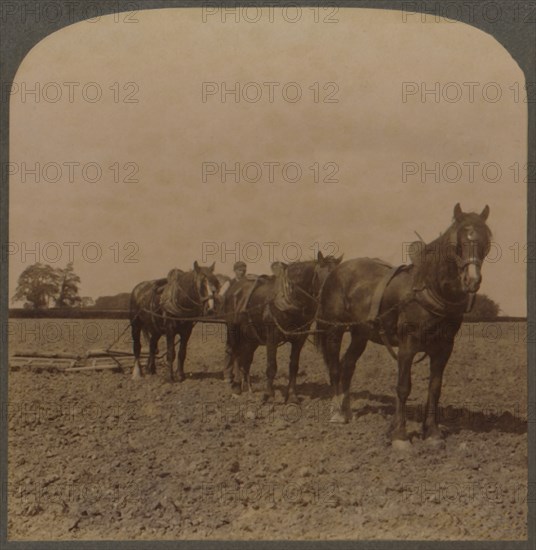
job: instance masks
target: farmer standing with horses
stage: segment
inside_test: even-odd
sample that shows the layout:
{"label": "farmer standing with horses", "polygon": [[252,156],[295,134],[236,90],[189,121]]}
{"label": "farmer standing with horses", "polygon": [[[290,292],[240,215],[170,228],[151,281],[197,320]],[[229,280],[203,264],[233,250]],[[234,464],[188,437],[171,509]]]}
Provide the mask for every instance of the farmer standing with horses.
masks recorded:
{"label": "farmer standing with horses", "polygon": [[[232,299],[236,302],[237,300],[237,295],[241,292],[241,287],[237,288],[237,283],[241,281],[246,277],[247,267],[246,263],[242,261],[237,261],[233,266],[235,277],[221,287],[219,295],[223,300]],[[227,340],[225,350],[223,373],[223,380],[230,385],[233,383],[233,353],[228,338]]]}

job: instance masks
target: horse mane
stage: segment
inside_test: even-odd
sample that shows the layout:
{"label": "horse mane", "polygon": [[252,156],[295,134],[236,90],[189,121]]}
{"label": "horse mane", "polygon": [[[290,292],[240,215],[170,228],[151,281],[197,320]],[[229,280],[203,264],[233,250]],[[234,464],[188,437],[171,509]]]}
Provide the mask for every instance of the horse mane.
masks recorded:
{"label": "horse mane", "polygon": [[[162,291],[161,302],[162,308],[175,315],[180,315],[184,309],[191,310],[195,305],[195,300],[188,298],[191,289],[191,285],[195,277],[196,272],[193,270],[185,271],[175,268],[168,273],[167,282]],[[187,303],[186,307],[180,305],[176,299],[181,299]]]}
{"label": "horse mane", "polygon": [[166,281],[170,283],[174,280],[176,280],[180,278],[185,272],[182,270],[178,268],[172,268],[168,273]]}

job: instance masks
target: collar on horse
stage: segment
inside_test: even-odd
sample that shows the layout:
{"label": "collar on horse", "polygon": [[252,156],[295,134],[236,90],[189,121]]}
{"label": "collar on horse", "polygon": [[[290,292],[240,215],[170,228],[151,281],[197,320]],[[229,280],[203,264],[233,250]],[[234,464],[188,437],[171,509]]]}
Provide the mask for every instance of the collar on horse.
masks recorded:
{"label": "collar on horse", "polygon": [[[410,266],[403,264],[391,268],[382,279],[375,289],[371,302],[368,318],[369,323],[377,325],[380,338],[392,357],[397,361],[398,358],[390,343],[383,325],[382,320],[383,315],[395,309],[399,309],[406,304],[415,301],[429,312],[438,317],[446,317],[452,315],[459,315],[469,311],[472,307],[474,300],[474,294],[464,296],[462,300],[454,302],[447,300],[436,293],[433,289],[426,286],[422,288],[413,288],[412,293],[408,299],[398,303],[386,312],[380,314],[381,305],[385,291],[391,281],[401,272],[410,269]],[[419,364],[426,356],[426,352],[415,362]]]}
{"label": "collar on horse", "polygon": [[452,315],[460,315],[471,310],[473,301],[468,294],[458,301],[449,301],[437,294],[432,288],[425,287],[421,289],[415,288],[413,290],[417,302],[428,311],[433,314],[440,317],[446,317]]}
{"label": "collar on horse", "polygon": [[[460,301],[450,301],[439,295],[431,288],[425,285],[421,288],[413,287],[413,292],[410,299],[403,302],[404,304],[414,300],[430,313],[440,317],[446,317],[452,315],[458,315],[469,311],[473,304],[471,297],[468,293]],[[386,288],[393,279],[401,272],[411,268],[406,263],[392,268],[386,274],[377,286],[372,297],[371,306],[369,311],[368,320],[373,322],[380,317],[380,310]],[[464,264],[471,263],[473,259],[469,259]],[[395,306],[399,307],[400,303]]]}

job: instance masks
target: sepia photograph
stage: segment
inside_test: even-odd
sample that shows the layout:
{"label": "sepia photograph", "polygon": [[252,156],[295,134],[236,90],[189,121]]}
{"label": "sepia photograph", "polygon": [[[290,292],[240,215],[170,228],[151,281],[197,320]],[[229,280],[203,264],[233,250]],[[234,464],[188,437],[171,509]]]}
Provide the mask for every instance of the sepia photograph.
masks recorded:
{"label": "sepia photograph", "polygon": [[534,5],[524,2],[460,2],[272,3],[26,0],[1,3],[1,23],[9,39],[2,43],[2,372],[2,545],[44,541],[134,541],[146,548],[154,541],[328,541],[334,544],[365,541],[461,541],[534,543],[534,485],[529,468],[529,434],[534,444],[534,295],[534,141]]}

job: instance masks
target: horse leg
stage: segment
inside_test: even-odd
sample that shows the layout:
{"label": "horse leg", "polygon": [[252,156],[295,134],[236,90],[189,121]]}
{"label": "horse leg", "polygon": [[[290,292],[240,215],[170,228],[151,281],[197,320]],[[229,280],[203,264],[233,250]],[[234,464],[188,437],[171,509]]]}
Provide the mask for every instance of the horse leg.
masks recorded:
{"label": "horse leg", "polygon": [[233,379],[233,368],[234,356],[233,349],[229,343],[227,342],[225,346],[225,351],[223,371],[223,379],[226,384],[232,385]]}
{"label": "horse leg", "polygon": [[299,368],[299,362],[301,351],[305,342],[307,335],[303,335],[292,341],[289,365],[289,381],[286,394],[285,402],[296,404],[299,403],[296,391],[296,381]]}
{"label": "horse leg", "polygon": [[367,339],[361,336],[355,328],[351,334],[351,341],[344,355],[341,363],[340,388],[340,393],[342,393],[342,398],[341,409],[346,421],[350,421],[352,417],[350,402],[350,392],[351,382],[356,366],[357,361],[364,351],[367,344]]}
{"label": "horse leg", "polygon": [[153,333],[150,338],[150,345],[148,362],[147,367],[149,374],[155,374],[156,370],[156,356],[158,347],[158,343],[160,336]]}
{"label": "horse leg", "polygon": [[250,378],[250,369],[254,354],[254,352],[257,348],[257,344],[243,342],[241,348],[239,356],[239,368],[242,375],[242,389],[243,391],[247,385],[248,392],[253,394]]}
{"label": "horse leg", "polygon": [[406,402],[411,390],[411,370],[413,359],[416,353],[407,341],[402,341],[399,348],[398,361],[398,373],[397,390],[396,407],[391,438],[393,447],[400,450],[409,450],[411,445],[406,432]]}
{"label": "horse leg", "polygon": [[277,371],[277,345],[273,338],[268,338],[266,345],[267,362],[266,375],[266,387],[265,392],[263,397],[265,402],[274,398],[275,394],[273,384]]}
{"label": "horse leg", "polygon": [[248,391],[251,395],[253,393],[253,389],[251,384],[250,371],[252,360],[253,362],[254,353],[258,346],[256,344],[252,344],[248,347],[249,351],[246,357],[245,369]]}
{"label": "horse leg", "polygon": [[175,333],[173,329],[169,328],[166,332],[167,352],[167,359],[170,376],[170,381],[175,383],[175,378],[173,369],[173,365],[175,357]]}
{"label": "horse leg", "polygon": [[340,386],[339,382],[340,376],[340,351],[344,330],[336,329],[327,334],[324,349],[324,358],[328,368],[330,380],[330,384],[332,391],[332,415],[329,422],[336,423],[345,423],[346,419],[342,411],[342,397],[340,393]]}
{"label": "horse leg", "polygon": [[193,328],[193,323],[189,323],[180,329],[180,342],[178,354],[178,365],[177,372],[178,380],[181,382],[185,380],[184,365],[185,360],[187,351],[187,347]]}
{"label": "horse leg", "polygon": [[438,446],[442,445],[442,435],[437,424],[438,410],[438,404],[440,396],[444,369],[450,357],[453,347],[453,343],[450,343],[437,353],[433,353],[430,357],[430,374],[428,392],[428,396],[425,411],[425,418],[423,424],[423,437],[428,440],[431,444]]}
{"label": "horse leg", "polygon": [[223,371],[223,380],[232,387],[235,379],[236,351],[236,331],[239,330],[235,325],[227,325],[225,349]]}
{"label": "horse leg", "polygon": [[140,362],[141,348],[141,327],[140,323],[134,320],[131,326],[131,332],[133,343],[133,352],[135,357],[133,370],[132,375],[132,379],[136,380],[142,378],[142,370]]}
{"label": "horse leg", "polygon": [[241,364],[239,359],[242,351],[243,331],[242,325],[238,324],[227,324],[227,334],[225,355],[224,362],[224,380],[227,380],[230,384],[232,395],[235,397],[241,394],[242,388],[242,375]]}

